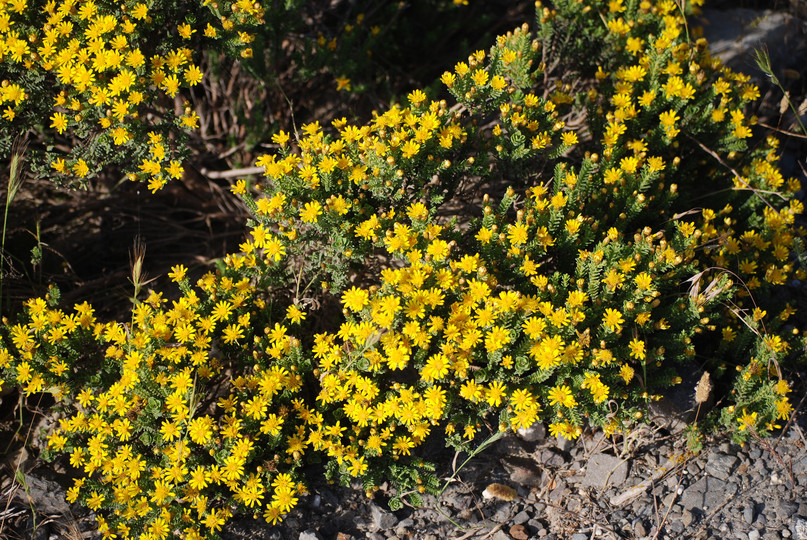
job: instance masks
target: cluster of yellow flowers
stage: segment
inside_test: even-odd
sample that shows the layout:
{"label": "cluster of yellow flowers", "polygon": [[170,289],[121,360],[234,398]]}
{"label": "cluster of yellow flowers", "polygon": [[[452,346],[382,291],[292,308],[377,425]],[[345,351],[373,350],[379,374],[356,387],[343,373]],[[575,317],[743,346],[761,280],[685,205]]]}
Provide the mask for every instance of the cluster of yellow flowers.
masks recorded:
{"label": "cluster of yellow flowers", "polygon": [[[0,1],[0,63],[11,73],[21,73],[18,81],[3,80],[0,100],[4,129],[14,129],[18,115],[27,107],[38,110],[41,105],[30,100],[52,100],[47,124],[57,135],[72,134],[82,138],[89,136],[110,142],[115,148],[138,142],[150,126],[171,127],[151,112],[146,112],[146,106],[164,106],[176,97],[181,87],[194,87],[202,81],[203,73],[194,60],[193,35],[200,31],[208,39],[218,38],[223,31],[233,33],[240,29],[240,41],[246,46],[253,38],[244,29],[261,20],[262,9],[242,0],[222,6],[219,15],[220,29],[208,24],[202,29],[182,21],[173,27],[173,40],[164,40],[161,47],[154,47],[153,34],[162,30],[164,10],[171,10],[171,5],[156,6],[146,2],[129,0],[122,3],[70,0],[46,2],[44,6],[31,5],[25,0]],[[163,153],[152,151],[139,168],[151,182],[152,190],[159,188],[170,177],[176,177],[176,166],[170,158],[170,150],[163,145]],[[63,154],[52,159],[54,173],[86,178],[97,164],[87,162],[82,156]],[[176,114],[176,125],[184,129],[198,128],[199,118],[186,102],[182,112]],[[53,94],[40,96],[43,79],[52,82]],[[208,1],[199,6],[208,11]]]}

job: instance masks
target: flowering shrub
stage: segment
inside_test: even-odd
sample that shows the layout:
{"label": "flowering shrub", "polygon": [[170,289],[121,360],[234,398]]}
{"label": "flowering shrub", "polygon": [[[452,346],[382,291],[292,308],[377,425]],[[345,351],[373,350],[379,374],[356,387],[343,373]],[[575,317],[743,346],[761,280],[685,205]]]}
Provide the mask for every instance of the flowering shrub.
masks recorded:
{"label": "flowering shrub", "polygon": [[[202,94],[203,78],[214,76],[215,69],[203,74],[201,65],[219,65],[225,56],[240,60],[246,69],[265,83],[276,83],[281,69],[290,63],[297,78],[311,78],[324,69],[335,73],[337,89],[351,90],[350,76],[369,80],[368,53],[387,42],[378,38],[382,27],[375,22],[395,20],[401,5],[372,15],[372,22],[361,12],[350,22],[329,30],[329,25],[310,23],[331,9],[318,3],[296,1],[263,3],[241,0],[234,2],[191,1],[153,2],[130,0],[124,2],[67,0],[36,3],[19,0],[0,4],[0,155],[9,157],[14,137],[29,130],[38,137],[38,144],[26,153],[35,173],[73,187],[83,186],[105,166],[116,165],[133,180],[145,180],[151,192],[161,189],[169,180],[182,178],[189,136],[202,122],[194,104]],[[428,8],[446,11],[456,4],[435,0]],[[283,66],[276,65],[281,54],[289,54]],[[398,27],[387,25],[387,34]]]}
{"label": "flowering shrub", "polygon": [[[804,344],[790,319],[796,309],[775,292],[792,278],[804,279],[801,232],[794,227],[799,181],[781,177],[773,136],[748,146],[755,120],[743,111],[760,94],[747,76],[729,71],[710,55],[704,40],[691,41],[685,19],[674,2],[559,2],[551,9],[538,3],[535,30],[524,26],[499,37],[489,51],[477,51],[440,77],[451,96],[435,101],[418,89],[362,126],[337,118],[328,129],[316,122],[302,126],[299,139],[281,131],[271,138],[280,151],[257,158],[264,177],[253,186],[242,179],[233,188],[252,212],[249,235],[239,249],[193,284],[182,265],[171,270],[182,295],[170,303],[154,290],[137,302],[127,323],[98,321],[88,304],[59,308],[58,290],[28,302],[21,320],[3,327],[0,363],[5,379],[30,394],[47,391],[59,397],[68,413],[48,436],[48,453],[66,453],[81,474],[67,495],[96,511],[99,530],[108,537],[214,537],[233,512],[259,513],[272,524],[282,519],[305,492],[303,465],[324,460],[327,476],[341,482],[359,478],[369,494],[386,479],[399,489],[392,508],[439,488],[434,469],[417,451],[430,435],[444,436],[449,445],[466,450],[480,434],[548,423],[550,434],[575,439],[587,424],[611,433],[628,432],[653,400],[681,380],[678,369],[696,364],[726,388],[723,405],[701,420],[742,440],[751,432],[768,434],[793,411],[781,365],[801,353]],[[327,307],[340,300],[341,319]]]}

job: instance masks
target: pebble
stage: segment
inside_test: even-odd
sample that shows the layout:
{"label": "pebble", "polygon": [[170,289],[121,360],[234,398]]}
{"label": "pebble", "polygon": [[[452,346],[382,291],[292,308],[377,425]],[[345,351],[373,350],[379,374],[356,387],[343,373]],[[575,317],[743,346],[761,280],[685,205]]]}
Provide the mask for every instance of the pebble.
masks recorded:
{"label": "pebble", "polygon": [[705,469],[706,473],[714,477],[724,481],[728,479],[735,466],[739,463],[739,458],[735,456],[722,453],[718,453],[716,454],[712,454],[707,461]]}
{"label": "pebble", "polygon": [[807,520],[798,517],[794,519],[793,528],[794,536],[796,540],[807,540]]}
{"label": "pebble", "polygon": [[633,530],[637,537],[643,537],[648,535],[647,528],[642,520],[637,520],[633,526]]}
{"label": "pebble", "polygon": [[743,518],[747,524],[751,524],[754,522],[755,514],[753,506],[749,504],[744,506],[743,513]]}
{"label": "pebble", "polygon": [[387,530],[395,526],[398,522],[398,518],[392,513],[379,507],[377,504],[371,504],[371,513],[374,527],[378,530]]}
{"label": "pebble", "polygon": [[760,532],[754,529],[750,531],[749,530],[748,536],[747,534],[749,540],[759,540],[760,536]]}

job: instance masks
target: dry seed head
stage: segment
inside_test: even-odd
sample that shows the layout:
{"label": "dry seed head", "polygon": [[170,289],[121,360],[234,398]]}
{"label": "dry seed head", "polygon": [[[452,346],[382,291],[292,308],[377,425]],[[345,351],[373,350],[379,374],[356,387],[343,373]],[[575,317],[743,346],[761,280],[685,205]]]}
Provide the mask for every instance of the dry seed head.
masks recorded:
{"label": "dry seed head", "polygon": [[696,387],[695,392],[695,399],[696,403],[701,404],[707,401],[709,398],[712,387],[710,379],[710,375],[708,371],[704,371]]}
{"label": "dry seed head", "polygon": [[495,498],[510,502],[514,500],[518,497],[516,490],[508,486],[497,483],[492,483],[486,487],[486,488],[483,492],[483,498],[488,499]]}

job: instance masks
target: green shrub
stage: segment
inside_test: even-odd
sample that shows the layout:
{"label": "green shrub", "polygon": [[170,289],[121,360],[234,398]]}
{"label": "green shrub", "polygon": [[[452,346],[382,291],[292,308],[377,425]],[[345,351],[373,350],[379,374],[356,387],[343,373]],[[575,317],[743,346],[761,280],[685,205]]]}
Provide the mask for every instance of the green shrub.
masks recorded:
{"label": "green shrub", "polygon": [[551,434],[575,439],[588,424],[611,434],[630,431],[652,402],[681,380],[676,368],[694,364],[710,373],[725,395],[720,407],[701,417],[701,427],[721,429],[742,442],[749,432],[768,434],[793,411],[781,366],[802,351],[802,339],[790,319],[796,309],[777,293],[793,276],[803,280],[801,230],[795,229],[797,179],[784,179],[777,168],[777,141],[770,136],[749,147],[754,121],[743,110],[759,93],[746,76],[725,69],[702,40],[691,42],[685,20],[674,2],[613,2],[557,1],[551,9],[538,4],[535,30],[524,26],[498,38],[490,51],[477,51],[441,77],[451,96],[433,101],[420,89],[360,127],[338,118],[327,129],[315,122],[302,127],[299,139],[281,131],[272,138],[281,151],[256,159],[266,174],[253,186],[242,180],[233,187],[254,214],[246,242],[194,284],[180,265],[170,273],[182,295],[171,303],[154,291],[136,303],[128,323],[100,322],[86,302],[66,311],[58,307],[58,292],[28,302],[21,321],[4,327],[0,363],[6,380],[30,394],[51,391],[69,413],[48,437],[48,453],[69,453],[72,465],[83,472],[68,494],[98,512],[99,529],[107,535],[214,537],[233,511],[259,514],[275,524],[304,494],[303,465],[322,461],[333,481],[361,480],[369,494],[386,479],[399,489],[393,507],[440,489],[434,470],[416,451],[429,435],[445,436],[448,444],[467,451],[481,435],[547,422]]}

